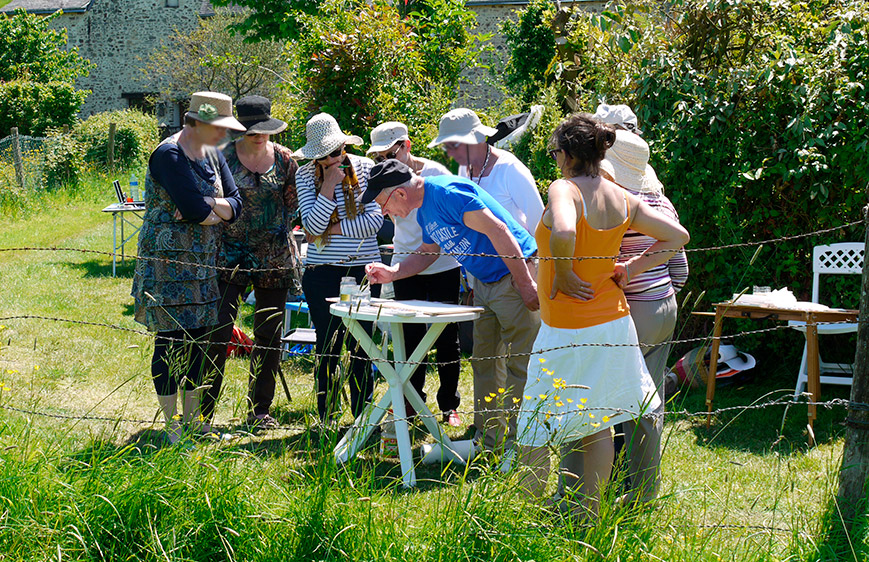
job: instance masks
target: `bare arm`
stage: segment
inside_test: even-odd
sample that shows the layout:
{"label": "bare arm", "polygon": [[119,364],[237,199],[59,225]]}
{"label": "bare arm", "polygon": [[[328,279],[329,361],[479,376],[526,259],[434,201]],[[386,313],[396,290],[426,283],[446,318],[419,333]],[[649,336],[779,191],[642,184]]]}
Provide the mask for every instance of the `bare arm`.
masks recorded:
{"label": "bare arm", "polygon": [[492,243],[497,253],[502,256],[518,256],[518,258],[501,257],[511,274],[526,307],[533,311],[539,309],[539,302],[537,294],[536,280],[532,278],[518,243],[505,224],[487,209],[464,212],[463,221],[466,226],[487,236]]}
{"label": "bare arm", "polygon": [[[558,180],[550,186],[549,194],[550,212],[552,223],[550,242],[550,250],[553,257],[574,257],[576,240],[577,208],[576,188],[568,182],[562,180]],[[591,284],[580,279],[573,270],[574,260],[558,259],[553,261],[554,275],[550,299],[554,299],[559,291],[568,296],[581,300],[587,300],[592,297]]]}
{"label": "bare arm", "polygon": [[633,196],[629,196],[632,206],[637,205],[630,228],[636,231],[656,239],[655,243],[642,254],[616,266],[614,278],[620,287],[624,288],[633,276],[666,262],[672,258],[674,254],[689,242],[690,237],[687,231],[677,222],[652,208],[648,205]]}
{"label": "bare arm", "polygon": [[[438,259],[438,255],[422,255],[417,253],[409,256],[396,266],[387,266],[381,263],[371,263],[366,265],[366,272],[370,283],[375,284],[389,283],[397,279],[401,279],[415,275],[423,271]],[[415,251],[425,253],[436,253],[440,251],[439,245],[433,244],[423,244]]]}

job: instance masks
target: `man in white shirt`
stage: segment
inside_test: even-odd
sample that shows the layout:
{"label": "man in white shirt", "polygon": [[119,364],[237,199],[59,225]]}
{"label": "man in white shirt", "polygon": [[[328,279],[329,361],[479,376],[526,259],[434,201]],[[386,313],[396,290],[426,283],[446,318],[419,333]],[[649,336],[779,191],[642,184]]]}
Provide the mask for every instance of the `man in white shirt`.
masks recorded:
{"label": "man in white shirt", "polygon": [[510,152],[492,147],[487,142],[487,137],[496,133],[497,129],[483,125],[475,112],[469,109],[460,108],[450,111],[441,118],[438,136],[428,147],[443,146],[447,154],[460,165],[458,175],[470,179],[491,195],[499,203],[533,236],[544,209],[542,199],[530,170]]}
{"label": "man in white shirt", "polygon": [[[424,270],[416,275],[392,282],[396,300],[422,300],[457,304],[459,299],[460,277],[459,263],[452,256],[444,254]],[[436,356],[440,385],[437,395],[438,405],[443,414],[443,422],[455,427],[462,424],[457,412],[460,402],[458,387],[460,368],[460,353],[457,324],[449,323],[435,343]],[[407,127],[400,122],[385,122],[370,132],[371,146],[366,152],[377,162],[392,158],[405,164],[421,177],[450,174],[449,170],[439,163],[413,155]],[[415,208],[408,217],[392,216],[395,225],[393,265],[400,263],[422,244],[422,230],[417,221]],[[413,350],[425,335],[424,325],[408,324],[403,327],[407,350]],[[424,389],[426,365],[421,363],[416,369],[410,380],[422,399],[426,400]]]}

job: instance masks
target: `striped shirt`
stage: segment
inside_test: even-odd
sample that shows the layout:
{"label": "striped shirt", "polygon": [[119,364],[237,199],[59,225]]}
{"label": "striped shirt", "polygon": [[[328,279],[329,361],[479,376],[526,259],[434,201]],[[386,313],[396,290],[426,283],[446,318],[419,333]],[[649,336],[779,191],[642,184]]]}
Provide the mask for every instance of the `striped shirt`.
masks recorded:
{"label": "striped shirt", "polygon": [[[684,287],[688,274],[688,265],[685,252],[680,251],[667,262],[638,275],[633,278],[624,290],[628,301],[650,301],[661,300],[677,293]],[[656,239],[629,229],[625,234],[620,249],[620,262],[626,261],[630,258],[641,254],[655,243]],[[678,214],[669,199],[664,194],[646,193],[640,193],[627,190],[638,197],[657,211],[678,222]]]}
{"label": "striped shirt", "polygon": [[344,203],[344,193],[340,186],[336,187],[333,200],[317,193],[314,176],[315,164],[313,160],[299,168],[296,173],[296,186],[299,204],[299,210],[303,227],[310,234],[319,235],[327,230],[332,212],[337,208],[342,234],[332,234],[326,247],[318,249],[315,244],[309,244],[306,259],[306,264],[330,264],[363,265],[380,259],[376,235],[383,222],[383,217],[379,205],[373,201],[361,208],[358,200],[367,187],[370,171],[374,164],[372,160],[350,154],[350,159],[357,176],[361,190],[357,198],[357,216],[352,220],[348,218]]}

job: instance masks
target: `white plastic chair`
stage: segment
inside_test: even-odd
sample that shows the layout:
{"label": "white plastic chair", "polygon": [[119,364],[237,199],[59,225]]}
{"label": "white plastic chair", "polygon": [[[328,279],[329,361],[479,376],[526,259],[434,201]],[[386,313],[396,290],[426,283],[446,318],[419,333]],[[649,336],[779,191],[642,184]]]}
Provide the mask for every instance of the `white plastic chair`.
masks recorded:
{"label": "white plastic chair", "polygon": [[[813,271],[812,302],[819,304],[820,275],[861,274],[864,260],[864,243],[837,243],[836,244],[817,246],[813,248]],[[819,361],[820,383],[825,384],[851,385],[854,365],[826,362],[822,358],[819,351]],[[818,335],[853,333],[857,331],[857,323],[846,323],[844,324],[822,324],[817,326]],[[807,346],[805,344],[795,389],[795,397],[799,397],[807,385]],[[790,321],[789,326],[805,334],[806,330],[804,322]],[[840,376],[824,376],[824,373],[835,373]]]}

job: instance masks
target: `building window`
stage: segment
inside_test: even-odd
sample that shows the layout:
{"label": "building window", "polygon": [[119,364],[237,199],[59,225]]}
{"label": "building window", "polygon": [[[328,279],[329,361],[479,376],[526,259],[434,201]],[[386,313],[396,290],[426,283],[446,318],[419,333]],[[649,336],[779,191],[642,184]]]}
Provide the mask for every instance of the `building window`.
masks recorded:
{"label": "building window", "polygon": [[175,8],[179,7],[179,0],[166,0],[165,2],[165,6]]}

